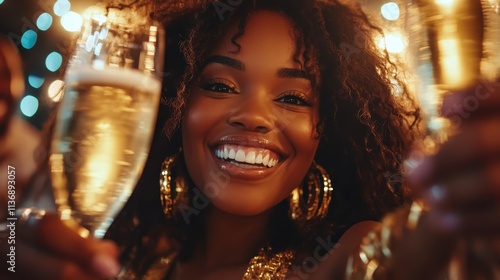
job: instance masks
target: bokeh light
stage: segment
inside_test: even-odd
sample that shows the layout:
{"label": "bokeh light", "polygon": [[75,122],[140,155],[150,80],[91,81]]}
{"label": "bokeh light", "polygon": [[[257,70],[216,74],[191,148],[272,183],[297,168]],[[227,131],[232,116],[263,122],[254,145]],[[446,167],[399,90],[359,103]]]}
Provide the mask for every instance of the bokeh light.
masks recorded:
{"label": "bokeh light", "polygon": [[0,0],[0,4],[2,4],[4,1],[5,0]]}
{"label": "bokeh light", "polygon": [[385,19],[393,21],[399,19],[400,15],[400,10],[398,4],[394,2],[389,2],[382,5],[381,10],[382,15]]}
{"label": "bokeh light", "polygon": [[397,34],[388,34],[384,37],[380,38],[378,44],[381,49],[386,49],[390,53],[398,54],[403,52],[405,48],[405,43],[401,35]]}
{"label": "bokeh light", "polygon": [[47,94],[50,99],[55,102],[59,102],[63,95],[63,92],[65,84],[62,80],[55,80],[49,86]]}
{"label": "bokeh light", "polygon": [[37,33],[35,31],[31,30],[26,30],[28,31],[25,31],[21,38],[21,45],[26,49],[31,49],[36,44],[38,37]]}
{"label": "bokeh light", "polygon": [[453,5],[454,3],[455,5],[455,0],[436,0],[436,3],[442,6],[446,6],[448,7]]}
{"label": "bokeh light", "polygon": [[57,52],[53,52],[49,54],[46,59],[46,66],[49,71],[54,72],[58,70],[61,67],[62,63],[62,55]]}
{"label": "bokeh light", "polygon": [[58,16],[62,16],[66,13],[70,11],[71,5],[71,3],[67,0],[58,0],[54,5],[54,14],[56,14]]}
{"label": "bokeh light", "polygon": [[40,77],[33,75],[29,75],[28,78],[28,82],[30,86],[36,89],[40,88],[43,84],[44,83],[44,79]]}
{"label": "bokeh light", "polygon": [[61,23],[64,29],[70,32],[74,32],[79,31],[82,25],[83,21],[82,17],[77,13],[72,11],[69,11],[63,15],[61,19]]}
{"label": "bokeh light", "polygon": [[39,104],[38,99],[35,97],[30,95],[26,95],[21,101],[20,105],[20,109],[22,114],[28,117],[31,117],[35,115],[38,110]]}
{"label": "bokeh light", "polygon": [[37,27],[42,31],[45,31],[49,29],[52,24],[53,20],[52,16],[50,14],[46,13],[42,13],[38,18],[36,22]]}

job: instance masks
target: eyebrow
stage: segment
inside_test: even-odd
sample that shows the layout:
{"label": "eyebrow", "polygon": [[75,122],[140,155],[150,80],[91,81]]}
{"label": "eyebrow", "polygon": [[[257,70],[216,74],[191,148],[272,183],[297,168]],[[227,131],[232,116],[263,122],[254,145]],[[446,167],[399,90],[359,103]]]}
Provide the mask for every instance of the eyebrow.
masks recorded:
{"label": "eyebrow", "polygon": [[277,76],[281,78],[296,78],[309,79],[309,78],[306,72],[302,70],[298,69],[290,68],[280,68],[277,72]]}
{"label": "eyebrow", "polygon": [[240,61],[239,60],[224,56],[218,55],[214,55],[207,58],[204,64],[204,67],[209,64],[212,63],[216,63],[228,66],[237,70],[244,71],[246,70],[244,63]]}
{"label": "eyebrow", "polygon": [[[216,63],[228,66],[237,70],[241,71],[245,71],[246,68],[244,63],[242,61],[232,58],[226,56],[218,55],[212,55],[205,60],[203,67],[211,63]],[[276,74],[278,78],[295,78],[310,79],[305,71],[299,69],[289,68],[279,68]]]}

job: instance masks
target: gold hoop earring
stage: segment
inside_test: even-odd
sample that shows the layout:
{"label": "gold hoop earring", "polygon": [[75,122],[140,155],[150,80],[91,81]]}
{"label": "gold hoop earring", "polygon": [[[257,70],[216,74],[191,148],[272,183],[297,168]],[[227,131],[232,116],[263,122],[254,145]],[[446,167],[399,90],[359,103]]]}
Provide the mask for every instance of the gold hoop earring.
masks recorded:
{"label": "gold hoop earring", "polygon": [[330,178],[325,169],[316,163],[314,161],[302,184],[295,188],[290,195],[289,201],[290,205],[289,210],[289,215],[292,220],[302,225],[312,220],[325,218],[328,212],[329,205],[332,198],[332,192],[333,190]]}
{"label": "gold hoop earring", "polygon": [[169,219],[174,218],[176,215],[174,209],[182,203],[187,203],[187,199],[188,185],[183,172],[184,166],[184,159],[181,151],[177,154],[166,158],[162,164],[160,180],[160,197],[165,216]]}

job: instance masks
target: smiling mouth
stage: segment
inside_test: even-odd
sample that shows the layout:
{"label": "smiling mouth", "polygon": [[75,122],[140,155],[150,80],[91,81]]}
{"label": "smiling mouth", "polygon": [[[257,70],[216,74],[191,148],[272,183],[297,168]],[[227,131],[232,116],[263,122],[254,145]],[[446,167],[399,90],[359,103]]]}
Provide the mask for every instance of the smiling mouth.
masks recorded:
{"label": "smiling mouth", "polygon": [[219,146],[215,148],[215,156],[219,159],[242,168],[271,168],[277,165],[280,161],[280,156],[274,152],[268,149],[241,146],[235,145],[225,144]]}

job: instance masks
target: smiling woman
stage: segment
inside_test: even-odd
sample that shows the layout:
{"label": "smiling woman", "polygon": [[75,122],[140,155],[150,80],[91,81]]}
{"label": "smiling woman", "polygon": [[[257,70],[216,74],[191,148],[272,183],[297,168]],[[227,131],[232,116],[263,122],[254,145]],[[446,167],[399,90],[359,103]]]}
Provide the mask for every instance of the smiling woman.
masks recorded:
{"label": "smiling woman", "polygon": [[[316,268],[303,270],[303,263],[316,252],[320,260],[341,236],[350,236],[352,240],[343,238],[343,247],[334,254],[341,260],[331,271],[343,277],[347,252],[352,252],[359,242],[354,236],[367,232],[375,224],[365,221],[378,219],[386,213],[411,201],[401,181],[388,185],[383,172],[401,174],[401,158],[406,157],[417,133],[414,125],[420,117],[406,90],[397,100],[391,93],[389,73],[395,73],[386,56],[378,51],[371,34],[376,31],[360,11],[333,1],[276,1],[244,1],[228,10],[220,21],[220,10],[214,8],[211,1],[188,3],[175,13],[175,3],[158,2],[157,16],[165,20],[169,37],[166,64],[169,74],[165,81],[166,119],[168,165],[164,163],[161,194],[156,189],[139,190],[108,235],[128,245],[124,250],[129,257],[124,275],[157,275],[153,278],[184,279],[255,279],[254,268],[260,266],[260,275],[268,275],[269,279],[302,278],[302,273],[314,274]],[[361,36],[366,39],[366,47],[356,55],[348,56],[342,43],[352,43]],[[136,214],[143,226],[120,237],[123,223]],[[159,206],[145,205],[140,202],[153,200],[161,195],[167,219],[151,213],[161,213]],[[141,239],[148,235],[147,243],[131,241],[131,236]],[[138,250],[144,253],[142,260],[130,255]],[[164,235],[169,246],[157,246]],[[328,242],[320,251],[315,250],[324,239]]]}
{"label": "smiling woman", "polygon": [[[372,265],[392,254],[390,264],[373,275],[386,272],[389,279],[434,279],[444,271],[454,248],[465,237],[499,233],[498,162],[500,135],[485,133],[486,129],[498,128],[498,109],[500,100],[493,100],[477,111],[489,121],[478,121],[479,117],[469,118],[457,138],[412,172],[412,182],[435,209],[423,214],[418,223],[414,215],[422,209],[412,202],[411,192],[403,175],[403,162],[420,136],[417,126],[420,119],[419,110],[404,85],[398,95],[393,95],[391,84],[400,82],[398,69],[386,53],[381,53],[373,39],[379,31],[358,8],[336,0],[168,1],[153,1],[155,18],[164,21],[167,36],[163,103],[160,107],[155,137],[143,175],[127,204],[105,236],[117,244],[81,238],[53,216],[48,215],[26,233],[35,233],[18,239],[25,245],[18,262],[32,266],[20,275],[27,279],[44,275],[62,279],[85,279],[110,278],[118,273],[117,254],[121,265],[118,279],[167,279],[171,280],[212,279],[342,279],[348,275],[375,272]],[[486,159],[463,152],[464,143],[490,157]],[[395,230],[401,241],[387,244],[387,233]],[[399,208],[384,225],[383,231],[377,231],[384,216]],[[358,261],[368,256],[372,262],[368,264]],[[468,215],[474,206],[479,215]],[[466,181],[456,179],[472,173]],[[381,251],[383,256],[369,254]],[[471,168],[470,162],[481,163]]]}

